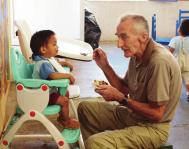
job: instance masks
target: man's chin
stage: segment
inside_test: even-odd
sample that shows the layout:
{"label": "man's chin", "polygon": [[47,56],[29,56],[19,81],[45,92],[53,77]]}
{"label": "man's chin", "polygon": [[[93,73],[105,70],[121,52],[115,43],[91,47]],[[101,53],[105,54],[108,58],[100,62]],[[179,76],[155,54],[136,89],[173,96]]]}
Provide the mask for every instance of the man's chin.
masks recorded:
{"label": "man's chin", "polygon": [[128,58],[132,56],[131,53],[124,52],[124,57]]}

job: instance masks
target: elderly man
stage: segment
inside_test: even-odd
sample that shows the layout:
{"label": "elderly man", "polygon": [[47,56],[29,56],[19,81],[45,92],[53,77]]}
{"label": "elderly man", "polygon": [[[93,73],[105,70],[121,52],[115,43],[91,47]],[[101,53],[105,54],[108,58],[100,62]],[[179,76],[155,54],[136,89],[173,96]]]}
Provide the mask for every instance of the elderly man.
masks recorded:
{"label": "elderly man", "polygon": [[[78,114],[86,149],[110,149],[114,148],[119,149],[127,148],[139,149],[148,148],[148,149],[161,147],[166,142],[169,136],[171,124],[169,123],[173,120],[176,110],[176,108],[180,99],[182,85],[181,76],[178,64],[170,52],[161,45],[153,41],[153,40],[149,35],[149,27],[146,19],[142,16],[134,14],[127,14],[122,16],[118,25],[116,34],[118,38],[118,42],[117,46],[123,50],[126,58],[131,57],[126,75],[122,79],[117,75],[109,63],[105,52],[99,48],[94,50],[93,58],[96,62],[96,63],[102,70],[111,85],[104,85],[98,86],[102,89],[95,89],[96,92],[103,96],[106,102],[87,101],[81,102],[78,108]],[[118,101],[118,105],[108,103],[108,101]]]}

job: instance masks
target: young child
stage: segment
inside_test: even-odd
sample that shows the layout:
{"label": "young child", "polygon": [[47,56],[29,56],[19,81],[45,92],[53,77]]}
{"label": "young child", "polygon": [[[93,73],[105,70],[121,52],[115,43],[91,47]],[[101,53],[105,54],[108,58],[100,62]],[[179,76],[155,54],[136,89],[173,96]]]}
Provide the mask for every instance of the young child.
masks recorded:
{"label": "young child", "polygon": [[178,28],[178,32],[179,36],[172,38],[168,46],[170,47],[169,51],[174,55],[178,62],[180,67],[182,77],[186,87],[187,93],[187,101],[189,101],[189,37],[187,37],[189,34],[189,19],[186,19],[182,21],[180,27]]}
{"label": "young child", "polygon": [[[61,79],[68,78],[70,82],[70,84],[74,84],[75,83],[75,79],[74,78],[71,74],[67,73],[62,73],[56,72],[53,66],[50,61],[51,58],[57,55],[58,51],[57,38],[56,40],[55,34],[53,31],[49,30],[44,30],[37,32],[32,36],[30,44],[30,48],[31,48],[33,53],[32,58],[33,61],[35,61],[34,70],[32,76],[33,78],[38,79],[52,80],[57,79]],[[72,120],[69,116],[69,92],[67,91],[65,96],[60,95],[58,92],[56,87],[52,87],[50,91],[49,104],[50,105],[52,105],[56,104],[61,106],[61,110],[59,114],[58,121],[61,127],[69,129],[76,129],[80,127],[80,123],[77,121]],[[61,64],[59,65],[70,67],[71,72],[73,70],[73,66],[71,64],[64,61],[62,61],[57,63]]]}

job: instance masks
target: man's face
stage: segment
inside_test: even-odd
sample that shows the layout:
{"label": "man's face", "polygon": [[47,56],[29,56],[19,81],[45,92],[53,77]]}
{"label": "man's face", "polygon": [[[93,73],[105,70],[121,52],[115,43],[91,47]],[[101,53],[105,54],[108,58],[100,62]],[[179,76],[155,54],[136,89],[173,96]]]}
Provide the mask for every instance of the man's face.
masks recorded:
{"label": "man's face", "polygon": [[56,56],[58,53],[58,48],[59,48],[57,44],[57,40],[55,35],[52,35],[48,41],[48,45],[46,47],[45,45],[46,52],[45,53],[45,57],[48,58]]}
{"label": "man's face", "polygon": [[124,56],[127,57],[137,57],[138,52],[140,52],[140,46],[141,46],[140,42],[139,38],[140,40],[140,35],[136,35],[133,27],[133,23],[132,20],[127,20],[121,23],[117,26],[117,30],[116,35],[118,36],[118,40],[117,47],[122,49],[124,52]]}

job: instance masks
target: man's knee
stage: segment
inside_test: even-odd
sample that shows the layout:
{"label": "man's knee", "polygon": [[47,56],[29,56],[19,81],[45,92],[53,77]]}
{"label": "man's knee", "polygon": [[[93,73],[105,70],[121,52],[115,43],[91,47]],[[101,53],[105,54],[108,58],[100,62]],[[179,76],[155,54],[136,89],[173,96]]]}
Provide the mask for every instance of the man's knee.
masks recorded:
{"label": "man's knee", "polygon": [[104,149],[107,147],[104,146],[103,139],[102,138],[97,136],[98,135],[92,135],[94,136],[90,136],[85,142],[85,148],[88,149]]}
{"label": "man's knee", "polygon": [[78,106],[77,111],[79,113],[82,111],[85,106],[83,105],[85,105],[84,102],[86,101],[81,101],[83,102],[80,102]]}

